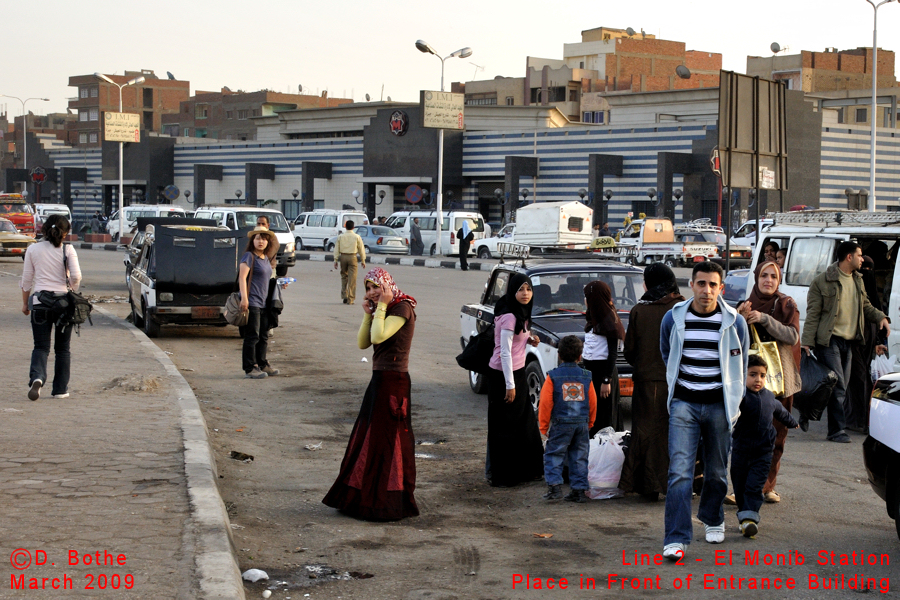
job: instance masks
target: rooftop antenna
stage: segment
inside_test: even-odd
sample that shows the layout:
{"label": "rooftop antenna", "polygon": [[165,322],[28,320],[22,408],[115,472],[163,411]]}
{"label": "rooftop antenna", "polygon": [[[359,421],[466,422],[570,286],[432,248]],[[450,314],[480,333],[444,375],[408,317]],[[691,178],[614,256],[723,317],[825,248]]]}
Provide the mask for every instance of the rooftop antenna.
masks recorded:
{"label": "rooftop antenna", "polygon": [[470,61],[471,62],[469,63],[475,67],[475,71],[473,74],[473,81],[477,75],[478,71],[484,71],[484,67],[480,66],[475,63]]}
{"label": "rooftop antenna", "polygon": [[381,90],[380,102],[381,101],[383,101],[384,97],[384,85],[383,83]]}

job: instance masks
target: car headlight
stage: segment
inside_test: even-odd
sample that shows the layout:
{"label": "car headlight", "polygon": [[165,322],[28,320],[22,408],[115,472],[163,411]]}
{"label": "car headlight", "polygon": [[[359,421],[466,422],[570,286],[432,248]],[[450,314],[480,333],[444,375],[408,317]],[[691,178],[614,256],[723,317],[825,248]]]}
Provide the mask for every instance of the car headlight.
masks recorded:
{"label": "car headlight", "polygon": [[158,298],[162,302],[172,302],[174,298],[173,297],[173,293],[160,293]]}
{"label": "car headlight", "polygon": [[286,244],[285,252],[289,253],[295,251],[295,244],[296,243],[293,242]]}

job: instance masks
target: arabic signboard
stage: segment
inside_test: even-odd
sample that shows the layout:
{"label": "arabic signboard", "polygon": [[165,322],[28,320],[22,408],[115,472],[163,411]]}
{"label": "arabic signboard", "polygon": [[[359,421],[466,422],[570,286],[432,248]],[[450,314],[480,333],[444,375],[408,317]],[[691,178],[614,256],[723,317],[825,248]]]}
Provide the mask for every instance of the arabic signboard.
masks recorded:
{"label": "arabic signboard", "polygon": [[423,128],[429,128],[464,130],[464,94],[458,94],[434,91],[420,91],[420,102],[423,119]]}
{"label": "arabic signboard", "polygon": [[127,143],[140,142],[140,115],[129,113],[105,112],[104,140],[114,142],[125,142]]}
{"label": "arabic signboard", "polygon": [[763,189],[776,189],[776,184],[775,171],[764,167],[759,167],[759,187]]}

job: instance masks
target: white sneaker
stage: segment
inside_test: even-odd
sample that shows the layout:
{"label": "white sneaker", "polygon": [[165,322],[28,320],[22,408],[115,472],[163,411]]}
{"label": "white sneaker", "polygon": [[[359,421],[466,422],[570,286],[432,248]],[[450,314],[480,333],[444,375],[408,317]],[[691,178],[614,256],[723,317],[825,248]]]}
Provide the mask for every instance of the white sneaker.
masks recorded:
{"label": "white sneaker", "polygon": [[724,542],[724,523],[717,526],[713,526],[705,525],[705,535],[707,543],[718,544]]}
{"label": "white sneaker", "polygon": [[685,544],[679,543],[671,543],[664,546],[663,555],[667,559],[675,561],[682,559],[685,553]]}
{"label": "white sneaker", "polygon": [[53,393],[52,398],[58,399],[62,399],[69,398],[70,394],[67,392],[64,393],[58,394],[54,394]]}

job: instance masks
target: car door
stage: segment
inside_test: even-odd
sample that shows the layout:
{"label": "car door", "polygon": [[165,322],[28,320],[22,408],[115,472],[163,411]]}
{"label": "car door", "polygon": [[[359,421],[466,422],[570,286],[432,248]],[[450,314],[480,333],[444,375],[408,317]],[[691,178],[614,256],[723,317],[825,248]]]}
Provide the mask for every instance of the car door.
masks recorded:
{"label": "car door", "polygon": [[[782,283],[779,287],[779,291],[793,298],[797,304],[800,316],[800,328],[801,334],[806,315],[809,287],[815,277],[824,272],[830,264],[834,262],[837,246],[849,236],[832,236],[826,235],[804,236],[794,234],[789,243]],[[776,235],[764,236],[762,238],[762,247]],[[753,283],[751,276],[748,286],[752,289]]]}

